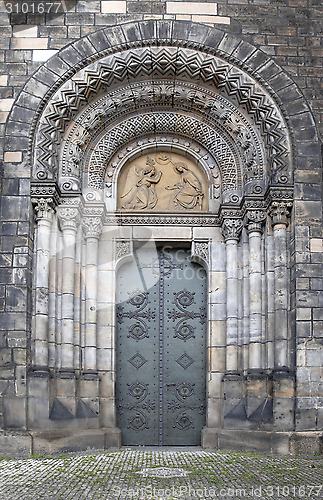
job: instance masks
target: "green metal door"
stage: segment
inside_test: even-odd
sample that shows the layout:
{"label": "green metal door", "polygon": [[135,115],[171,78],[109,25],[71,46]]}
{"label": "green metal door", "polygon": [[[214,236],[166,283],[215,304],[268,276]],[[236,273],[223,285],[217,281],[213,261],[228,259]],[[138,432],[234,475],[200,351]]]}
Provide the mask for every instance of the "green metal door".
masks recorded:
{"label": "green metal door", "polygon": [[205,391],[206,287],[206,276],[203,267],[190,261],[189,250],[165,248],[161,250],[143,248],[135,254],[135,260],[122,266],[118,273],[117,300],[117,397],[118,425],[121,429],[123,445],[200,445],[201,430],[205,423]]}

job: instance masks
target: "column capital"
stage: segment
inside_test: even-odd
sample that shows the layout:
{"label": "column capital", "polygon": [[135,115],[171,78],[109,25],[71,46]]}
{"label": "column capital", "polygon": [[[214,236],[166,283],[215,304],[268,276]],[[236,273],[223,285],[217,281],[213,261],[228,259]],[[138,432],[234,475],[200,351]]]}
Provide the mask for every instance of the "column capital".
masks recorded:
{"label": "column capital", "polygon": [[273,228],[276,225],[281,224],[286,226],[287,227],[289,223],[288,219],[289,219],[292,206],[292,202],[282,201],[276,201],[272,202],[269,208],[269,214],[271,218]]}
{"label": "column capital", "polygon": [[265,211],[263,210],[255,209],[257,210],[249,210],[246,212],[245,219],[245,226],[247,227],[248,235],[252,232],[257,232],[262,233],[266,221],[267,215]]}
{"label": "column capital", "polygon": [[229,239],[233,240],[240,241],[239,240],[243,226],[242,220],[240,219],[228,218],[224,218],[222,224],[222,228],[221,226],[223,236],[225,240],[226,241],[231,240]]}
{"label": "column capital", "polygon": [[54,211],[54,200],[51,198],[32,198],[31,201],[34,207],[34,209],[36,217],[36,221],[45,220],[51,222]]}
{"label": "column capital", "polygon": [[66,206],[62,205],[64,206],[59,206],[57,210],[60,227],[62,231],[68,229],[73,230],[76,232],[80,223],[81,218],[79,208],[74,206]]}
{"label": "column capital", "polygon": [[89,216],[83,217],[82,222],[82,226],[85,239],[90,238],[94,238],[99,239],[102,231],[102,227],[103,225],[101,216],[95,215],[91,216]]}

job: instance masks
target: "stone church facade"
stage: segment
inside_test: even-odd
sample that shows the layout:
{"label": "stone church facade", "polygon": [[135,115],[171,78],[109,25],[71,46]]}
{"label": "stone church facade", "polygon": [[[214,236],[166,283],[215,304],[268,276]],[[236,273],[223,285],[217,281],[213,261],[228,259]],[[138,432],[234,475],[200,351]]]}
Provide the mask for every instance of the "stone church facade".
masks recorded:
{"label": "stone church facade", "polygon": [[319,14],[314,4],[304,9],[301,1],[287,7],[238,3],[139,1],[81,1],[64,3],[64,11],[56,13],[8,12],[8,6],[2,6],[1,127],[3,151],[1,204],[0,295],[1,314],[0,359],[0,450],[37,453],[128,445],[200,445],[220,449],[254,450],[279,453],[321,452],[323,411],[322,376],[322,248],[322,187],[319,84],[320,79]]}

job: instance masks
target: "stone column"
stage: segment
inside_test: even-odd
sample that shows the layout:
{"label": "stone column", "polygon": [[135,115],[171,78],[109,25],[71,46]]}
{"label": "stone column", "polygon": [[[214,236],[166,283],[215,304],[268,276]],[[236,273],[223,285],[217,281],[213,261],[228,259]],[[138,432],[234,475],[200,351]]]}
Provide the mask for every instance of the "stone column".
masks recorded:
{"label": "stone column", "polygon": [[257,411],[265,402],[269,392],[268,381],[268,377],[265,368],[263,353],[264,338],[262,314],[262,303],[263,293],[262,286],[263,282],[262,271],[262,262],[263,252],[262,237],[264,224],[266,220],[266,213],[261,210],[247,210],[245,222],[248,234],[249,244],[249,355],[249,359],[246,382],[246,408],[248,417],[253,421],[258,421]]}
{"label": "stone column", "polygon": [[266,267],[267,303],[267,364],[269,369],[274,369],[274,334],[275,330],[274,323],[274,302],[275,298],[274,277],[274,248],[273,235],[267,235],[266,242]]}
{"label": "stone column", "polygon": [[292,204],[283,202],[273,202],[270,208],[270,213],[274,236],[274,317],[275,337],[274,364],[275,368],[288,368],[290,364],[288,344],[288,298],[289,294],[288,289],[288,269],[287,246],[287,232],[289,212]]}
{"label": "stone column", "polygon": [[285,431],[294,429],[294,401],[295,391],[294,380],[295,376],[291,364],[288,335],[288,310],[289,284],[287,238],[288,219],[292,205],[292,202],[275,201],[271,205],[269,211],[273,227],[274,253],[274,337],[274,356],[273,385],[273,405],[274,427],[280,430]]}
{"label": "stone column", "polygon": [[50,250],[49,273],[49,295],[48,299],[49,303],[48,308],[49,324],[48,328],[49,350],[49,367],[55,368],[56,348],[57,311],[57,273],[58,247],[57,242],[58,238],[57,217],[54,217],[52,227],[50,239]]}
{"label": "stone column", "polygon": [[247,211],[246,219],[246,223],[249,239],[249,369],[261,369],[263,366],[262,351],[263,336],[262,327],[262,236],[264,223],[266,219],[266,213],[259,210]]}
{"label": "stone column", "polygon": [[61,371],[74,372],[74,348],[73,344],[74,330],[74,273],[76,242],[76,235],[80,219],[80,215],[78,206],[59,206],[58,211],[59,221],[63,236],[63,251],[62,274],[62,327],[61,350]]}
{"label": "stone column", "polygon": [[48,307],[49,285],[50,242],[51,230],[53,215],[53,210],[52,208],[53,200],[49,199],[39,198],[31,201],[35,204],[35,209],[37,225],[36,242],[36,275],[35,322],[35,327],[33,343],[33,365],[36,370],[48,370],[49,351],[48,340],[48,330],[49,312]]}
{"label": "stone column", "polygon": [[224,427],[236,427],[238,421],[235,417],[235,413],[243,403],[243,386],[241,373],[239,372],[238,359],[238,255],[238,243],[243,226],[241,219],[224,219],[222,226],[222,232],[226,245],[226,306],[227,310],[226,327],[226,372],[223,378],[224,404]]}
{"label": "stone column", "polygon": [[85,280],[85,338],[84,361],[84,373],[95,373],[97,370],[97,293],[98,271],[98,252],[99,240],[102,229],[102,221],[100,216],[90,217],[83,217],[82,224],[86,245]]}
{"label": "stone column", "polygon": [[274,245],[274,353],[273,388],[273,408],[274,424],[277,429],[282,430],[294,430],[294,398],[295,394],[294,381],[294,372],[291,366],[291,360],[288,336],[288,308],[289,286],[287,236],[288,219],[292,205],[292,202],[286,202],[278,201],[271,204],[269,212],[272,221]]}
{"label": "stone column", "polygon": [[242,222],[238,219],[225,219],[222,226],[222,233],[224,237],[226,245],[226,277],[227,289],[226,294],[227,320],[226,338],[227,336],[226,365],[226,371],[235,372],[238,370],[238,247],[237,247],[242,229]]}
{"label": "stone column", "polygon": [[243,306],[242,329],[243,368],[243,370],[247,370],[249,365],[249,301],[249,244],[248,235],[244,227],[241,238],[242,242],[242,298]]}

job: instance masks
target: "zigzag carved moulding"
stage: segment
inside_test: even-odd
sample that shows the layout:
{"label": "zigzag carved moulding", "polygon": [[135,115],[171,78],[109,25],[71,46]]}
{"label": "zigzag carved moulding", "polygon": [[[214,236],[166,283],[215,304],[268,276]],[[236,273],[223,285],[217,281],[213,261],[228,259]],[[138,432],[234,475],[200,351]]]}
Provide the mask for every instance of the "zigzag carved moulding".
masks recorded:
{"label": "zigzag carved moulding", "polygon": [[149,135],[154,132],[157,133],[165,133],[183,136],[193,137],[196,141],[204,145],[205,149],[209,151],[216,159],[222,175],[222,186],[223,190],[235,190],[241,187],[241,174],[235,160],[234,154],[222,137],[206,124],[190,116],[169,112],[153,112],[138,115],[127,119],[116,127],[108,131],[96,145],[91,155],[88,168],[89,172],[89,186],[102,190],[108,164],[115,151],[125,143],[136,137]]}
{"label": "zigzag carved moulding", "polygon": [[[64,143],[59,174],[64,177],[72,176],[80,179],[81,162],[86,151],[96,141],[98,136],[103,130],[107,130],[110,125],[116,118],[120,120],[135,110],[142,113],[152,108],[180,109],[196,115],[209,123],[228,143],[230,148],[236,151],[237,161],[243,168],[243,181],[246,182],[264,179],[264,153],[261,147],[261,138],[243,115],[226,99],[211,91],[186,82],[180,82],[172,83],[166,80],[150,82],[139,82],[122,87],[98,99],[75,118],[75,124],[71,127]],[[188,135],[188,140],[192,139]]]}
{"label": "zigzag carved moulding", "polygon": [[127,50],[118,54],[109,56],[84,68],[58,90],[45,109],[40,120],[36,136],[35,159],[35,169],[34,176],[39,179],[56,177],[58,169],[58,152],[66,126],[99,94],[120,85],[121,82],[143,80],[153,77],[158,77],[202,82],[203,85],[213,89],[225,96],[236,106],[244,109],[263,137],[264,144],[268,151],[268,166],[273,182],[286,183],[289,179],[290,146],[287,129],[281,113],[271,97],[256,81],[240,69],[229,64],[220,58],[191,49],[162,46]]}

